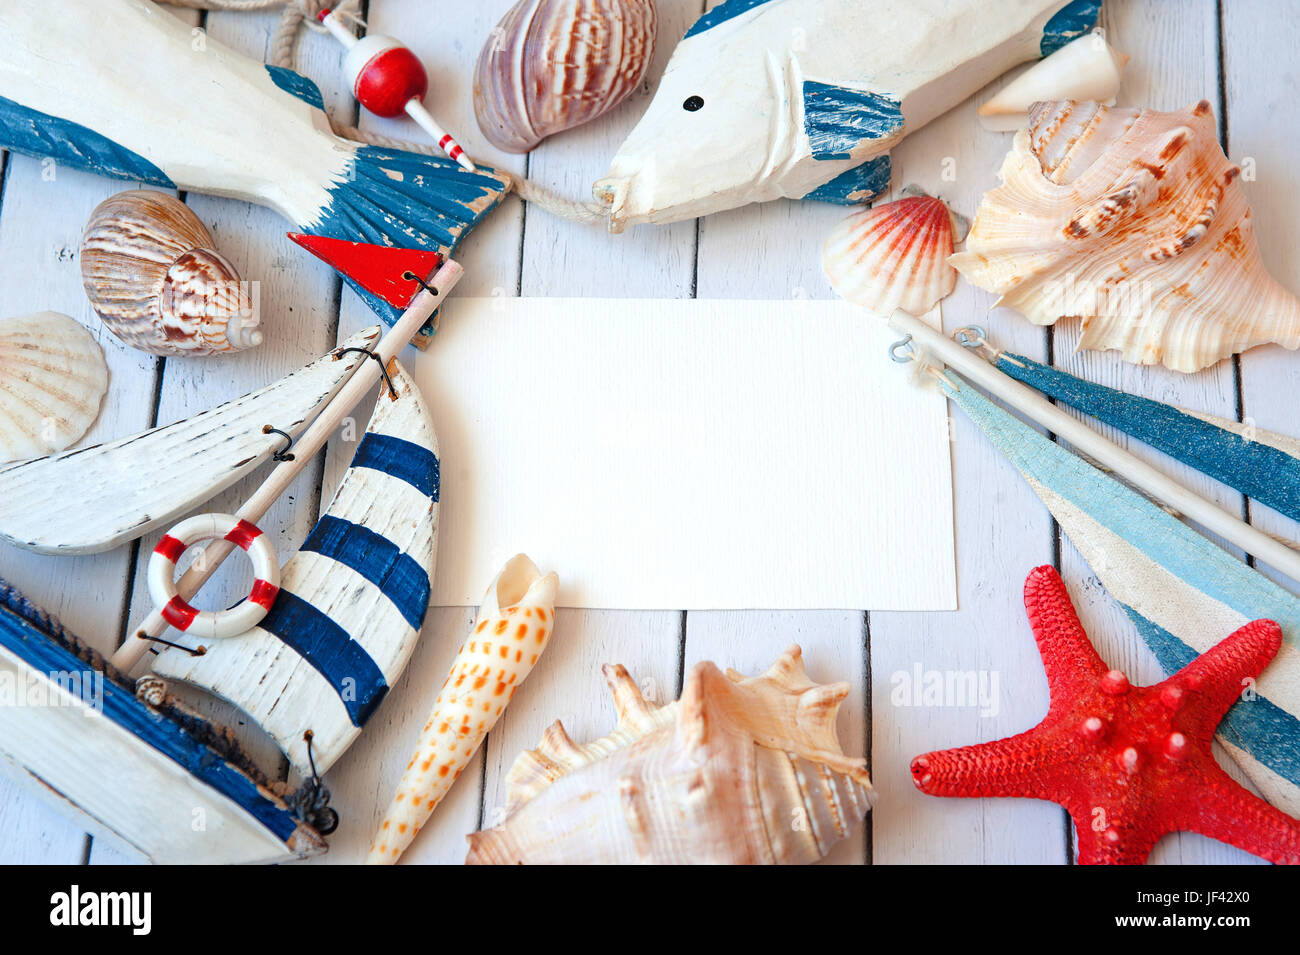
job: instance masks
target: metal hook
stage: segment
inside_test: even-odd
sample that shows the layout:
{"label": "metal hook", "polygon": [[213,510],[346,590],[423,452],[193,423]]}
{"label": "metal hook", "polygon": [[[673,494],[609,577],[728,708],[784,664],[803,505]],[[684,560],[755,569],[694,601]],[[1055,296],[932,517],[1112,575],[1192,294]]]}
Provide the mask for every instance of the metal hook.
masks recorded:
{"label": "metal hook", "polygon": [[361,353],[376,361],[380,367],[381,374],[389,390],[391,399],[395,400],[399,397],[388,371],[381,357],[375,352],[369,349],[362,347],[350,347],[337,350],[339,356],[351,352]]}
{"label": "metal hook", "polygon": [[405,270],[402,275],[402,278],[416,283],[424,290],[435,297],[440,294],[436,288],[429,285],[422,279],[410,270]]}
{"label": "metal hook", "polygon": [[958,328],[952,335],[953,340],[964,347],[972,349],[987,345],[986,332],[983,327],[976,325],[968,325]]}
{"label": "metal hook", "polygon": [[[889,349],[889,356],[894,362],[901,363],[907,363],[915,360],[915,350],[911,343],[913,336],[908,333],[904,338],[892,344]],[[906,349],[906,353],[903,353],[903,349]]]}
{"label": "metal hook", "polygon": [[276,434],[284,438],[286,443],[283,448],[277,451],[273,454],[273,460],[279,462],[295,460],[295,455],[289,451],[293,444],[293,438],[287,433],[268,424],[263,426],[262,431],[263,434]]}

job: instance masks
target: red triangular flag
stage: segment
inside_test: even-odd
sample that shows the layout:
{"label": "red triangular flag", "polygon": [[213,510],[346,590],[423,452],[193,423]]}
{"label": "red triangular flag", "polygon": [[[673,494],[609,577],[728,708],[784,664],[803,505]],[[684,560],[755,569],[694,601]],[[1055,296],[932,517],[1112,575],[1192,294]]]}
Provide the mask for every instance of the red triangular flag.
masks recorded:
{"label": "red triangular flag", "polygon": [[372,294],[398,309],[405,309],[420,289],[419,284],[402,276],[409,271],[424,281],[444,262],[438,251],[384,246],[333,238],[289,232],[289,238]]}

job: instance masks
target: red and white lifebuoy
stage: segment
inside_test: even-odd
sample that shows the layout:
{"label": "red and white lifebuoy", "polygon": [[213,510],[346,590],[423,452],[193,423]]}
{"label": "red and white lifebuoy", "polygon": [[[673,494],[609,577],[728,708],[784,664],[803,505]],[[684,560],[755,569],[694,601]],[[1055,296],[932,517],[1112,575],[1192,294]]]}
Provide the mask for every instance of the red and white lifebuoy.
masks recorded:
{"label": "red and white lifebuoy", "polygon": [[[239,634],[258,624],[267,615],[279,592],[280,568],[273,545],[256,525],[229,514],[209,513],[192,517],[175,526],[159,542],[150,558],[147,570],[147,584],[151,598],[171,626],[200,638],[218,639]],[[248,599],[225,611],[201,611],[181,599],[177,590],[175,576],[177,562],[188,549],[201,542],[223,538],[244,550],[252,561],[256,578]]]}

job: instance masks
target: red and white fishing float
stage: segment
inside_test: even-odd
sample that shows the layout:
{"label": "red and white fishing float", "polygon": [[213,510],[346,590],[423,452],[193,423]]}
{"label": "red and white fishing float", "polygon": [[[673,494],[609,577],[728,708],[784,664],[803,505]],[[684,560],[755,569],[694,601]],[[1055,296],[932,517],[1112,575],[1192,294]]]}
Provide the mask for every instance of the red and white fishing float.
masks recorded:
{"label": "red and white fishing float", "polygon": [[453,137],[441,128],[421,102],[428,91],[428,78],[422,64],[409,48],[393,37],[373,33],[358,39],[331,9],[321,9],[318,19],[348,50],[344,63],[344,69],[357,100],[372,113],[389,118],[400,116],[404,112],[426,131],[446,154],[468,171],[475,172],[476,167]]}
{"label": "red and white fishing float", "polygon": [[[251,523],[229,514],[209,513],[194,516],[175,526],[161,539],[150,558],[147,570],[147,584],[151,598],[169,625],[200,638],[217,639],[238,635],[257,625],[266,617],[279,592],[280,568],[274,547],[261,530]],[[245,551],[252,561],[256,578],[248,599],[225,611],[200,611],[179,597],[175,577],[176,565],[181,556],[195,544],[214,539],[225,539]]]}

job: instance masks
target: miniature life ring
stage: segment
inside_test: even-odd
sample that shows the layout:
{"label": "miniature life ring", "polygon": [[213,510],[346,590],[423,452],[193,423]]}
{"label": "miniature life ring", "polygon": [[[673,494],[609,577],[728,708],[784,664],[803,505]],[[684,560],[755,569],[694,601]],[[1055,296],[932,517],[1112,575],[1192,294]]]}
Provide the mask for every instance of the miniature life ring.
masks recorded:
{"label": "miniature life ring", "polygon": [[[220,639],[242,633],[255,626],[267,615],[279,592],[280,569],[274,548],[262,531],[251,523],[229,514],[210,513],[194,516],[173,527],[160,541],[152,553],[147,569],[147,584],[151,598],[167,622],[177,629],[202,638]],[[198,542],[223,538],[244,550],[252,561],[256,578],[248,598],[232,608],[224,611],[200,611],[179,597],[175,579],[176,564],[184,553]]]}

